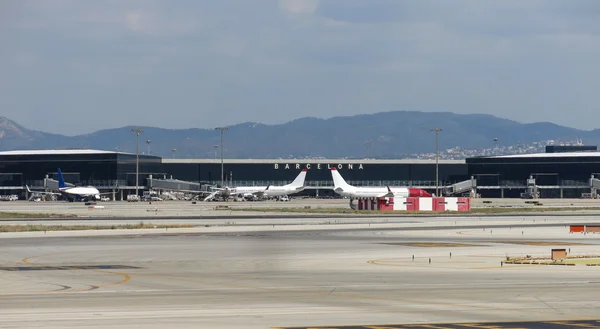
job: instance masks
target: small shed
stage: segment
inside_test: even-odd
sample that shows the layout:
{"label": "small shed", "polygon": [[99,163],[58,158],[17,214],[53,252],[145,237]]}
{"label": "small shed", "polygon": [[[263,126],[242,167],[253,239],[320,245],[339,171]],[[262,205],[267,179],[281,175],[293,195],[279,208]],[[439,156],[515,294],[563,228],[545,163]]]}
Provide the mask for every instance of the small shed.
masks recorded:
{"label": "small shed", "polygon": [[565,249],[552,249],[551,258],[553,260],[565,259],[567,256],[567,250]]}

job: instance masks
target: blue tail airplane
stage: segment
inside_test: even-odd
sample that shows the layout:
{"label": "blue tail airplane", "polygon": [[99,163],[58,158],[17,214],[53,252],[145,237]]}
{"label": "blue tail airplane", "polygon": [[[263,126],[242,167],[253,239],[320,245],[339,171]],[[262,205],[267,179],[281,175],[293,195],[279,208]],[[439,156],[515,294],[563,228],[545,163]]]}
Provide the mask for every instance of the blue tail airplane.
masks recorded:
{"label": "blue tail airplane", "polygon": [[[59,193],[47,192],[36,192],[42,194],[59,194],[64,196],[70,201],[80,200],[87,201],[95,201],[100,200],[101,194],[98,189],[92,186],[82,187],[76,187],[67,186],[64,180],[62,172],[60,168],[58,168],[58,189]],[[30,193],[29,187],[26,188]]]}

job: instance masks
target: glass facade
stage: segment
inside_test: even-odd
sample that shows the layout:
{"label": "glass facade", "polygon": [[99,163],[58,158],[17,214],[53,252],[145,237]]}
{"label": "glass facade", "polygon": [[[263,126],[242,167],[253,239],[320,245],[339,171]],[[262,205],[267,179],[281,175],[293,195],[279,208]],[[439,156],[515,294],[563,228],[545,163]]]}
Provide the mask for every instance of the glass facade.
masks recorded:
{"label": "glass facade", "polygon": [[[45,178],[57,179],[57,169],[60,168],[66,182],[78,185],[92,185],[105,188],[128,185],[135,185],[136,155],[114,153],[100,153],[96,154],[42,154],[0,155],[0,185],[6,187],[21,187],[25,185],[41,187]],[[161,157],[139,155],[140,186],[144,183],[143,179],[149,173],[156,173],[160,171]]]}
{"label": "glass facade", "polygon": [[[332,180],[329,166],[335,166],[347,182],[359,186],[379,186],[383,185],[404,186],[435,186],[435,164],[413,164],[391,163],[387,164],[373,163],[345,163],[341,161],[337,163],[299,163],[289,162],[257,163],[223,163],[224,175],[228,181],[232,180],[234,186],[271,185],[279,185],[291,183],[302,169],[308,169],[306,180],[307,186],[319,186],[328,187],[332,185]],[[162,163],[162,169],[174,178],[195,182],[220,183],[221,167],[219,162],[213,163]],[[439,168],[439,179],[440,185],[462,181],[468,178],[466,165],[458,163],[448,164],[440,163]]]}
{"label": "glass facade", "polygon": [[527,179],[531,176],[535,177],[537,185],[562,185],[564,181],[578,182],[578,184],[583,184],[588,185],[588,181],[592,174],[596,173],[600,173],[600,156],[572,157],[564,156],[566,157],[547,157],[489,158],[470,158],[466,160],[468,167],[469,174],[476,176],[493,176],[500,181],[516,181],[521,182],[521,185],[525,185]]}
{"label": "glass facade", "polygon": [[[466,180],[473,176],[477,179],[478,190],[483,197],[518,197],[527,188],[527,178],[533,177],[542,197],[579,197],[590,190],[589,181],[592,174],[600,178],[600,155],[572,156],[566,153],[560,156],[479,157],[466,159],[466,163],[456,162],[440,162],[439,167],[439,186],[446,186]],[[320,188],[327,189],[333,186],[329,167],[336,167],[347,182],[357,186],[410,186],[435,189],[435,163],[419,161],[412,162],[403,160],[394,161],[318,160],[309,163],[308,160],[259,160],[254,161],[225,160],[223,168],[229,186],[247,186],[282,185],[292,182],[302,169],[308,169],[306,184],[311,190]],[[35,187],[44,186],[44,177],[57,179],[57,168],[61,168],[67,182],[77,185],[92,185],[102,189],[129,189],[135,186],[136,158],[135,154],[105,152],[99,153],[66,154],[45,152],[41,154],[24,153],[0,152],[0,189],[7,191],[11,189],[22,189],[26,184]],[[218,160],[163,160],[158,156],[139,155],[139,187],[147,186],[146,178],[151,175],[156,179],[172,178],[197,183],[220,184],[221,165]]]}
{"label": "glass facade", "polygon": [[[331,188],[332,181],[329,167],[336,167],[348,183],[359,186],[416,186],[435,188],[435,163],[417,163],[388,161],[383,163],[376,161],[360,163],[355,161],[326,163],[317,161],[309,163],[284,162],[262,160],[255,162],[250,161],[242,162],[236,160],[224,163],[224,170],[227,182],[232,186],[273,185],[282,185],[292,182],[302,169],[308,169],[306,184],[313,188]],[[135,186],[136,156],[132,154],[104,152],[79,154],[75,152],[70,154],[45,152],[41,154],[24,153],[7,155],[0,152],[0,187],[7,190],[12,187],[20,189],[26,185],[37,187],[44,186],[44,178],[57,179],[57,168],[61,168],[66,182],[78,185],[92,185],[104,190],[117,189],[129,189]],[[162,162],[161,157],[139,155],[139,186],[147,186],[146,178],[151,175],[156,179],[171,178],[198,183],[220,184],[221,165],[218,159],[214,162],[203,160],[197,162],[184,160]],[[443,163],[439,163],[439,185],[441,186],[465,180],[468,176],[466,164],[462,163]]]}
{"label": "glass facade", "polygon": [[[570,156],[564,153],[564,156],[549,156],[487,157],[470,158],[466,160],[469,175],[476,177],[478,187],[483,197],[517,197],[526,189],[528,177],[535,178],[535,183],[540,189],[540,197],[552,197],[579,198],[583,193],[590,193],[589,180],[592,174],[600,178],[600,157],[593,154],[586,156]],[[500,186],[504,190],[500,192]],[[491,187],[499,187],[495,189]]]}

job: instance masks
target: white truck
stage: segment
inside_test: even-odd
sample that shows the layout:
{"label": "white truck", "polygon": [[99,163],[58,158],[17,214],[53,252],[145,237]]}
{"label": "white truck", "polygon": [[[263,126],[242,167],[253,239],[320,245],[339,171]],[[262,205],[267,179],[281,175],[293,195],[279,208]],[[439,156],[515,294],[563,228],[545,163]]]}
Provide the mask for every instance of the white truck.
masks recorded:
{"label": "white truck", "polygon": [[144,201],[162,201],[162,199],[157,192],[153,191],[144,191],[143,198]]}
{"label": "white truck", "polygon": [[136,202],[140,201],[140,199],[139,195],[135,194],[129,194],[131,195],[127,195],[127,201],[130,202]]}

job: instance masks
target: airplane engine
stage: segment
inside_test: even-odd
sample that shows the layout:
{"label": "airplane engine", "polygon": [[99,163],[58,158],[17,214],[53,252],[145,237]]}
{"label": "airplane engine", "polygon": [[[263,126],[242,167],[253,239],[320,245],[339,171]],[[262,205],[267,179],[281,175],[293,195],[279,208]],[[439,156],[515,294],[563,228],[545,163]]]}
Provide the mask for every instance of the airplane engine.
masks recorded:
{"label": "airplane engine", "polygon": [[354,199],[350,199],[349,204],[350,208],[353,210],[357,210],[358,205],[358,201]]}
{"label": "airplane engine", "polygon": [[245,193],[243,196],[246,200],[251,201],[256,201],[258,199],[257,196],[251,193]]}

